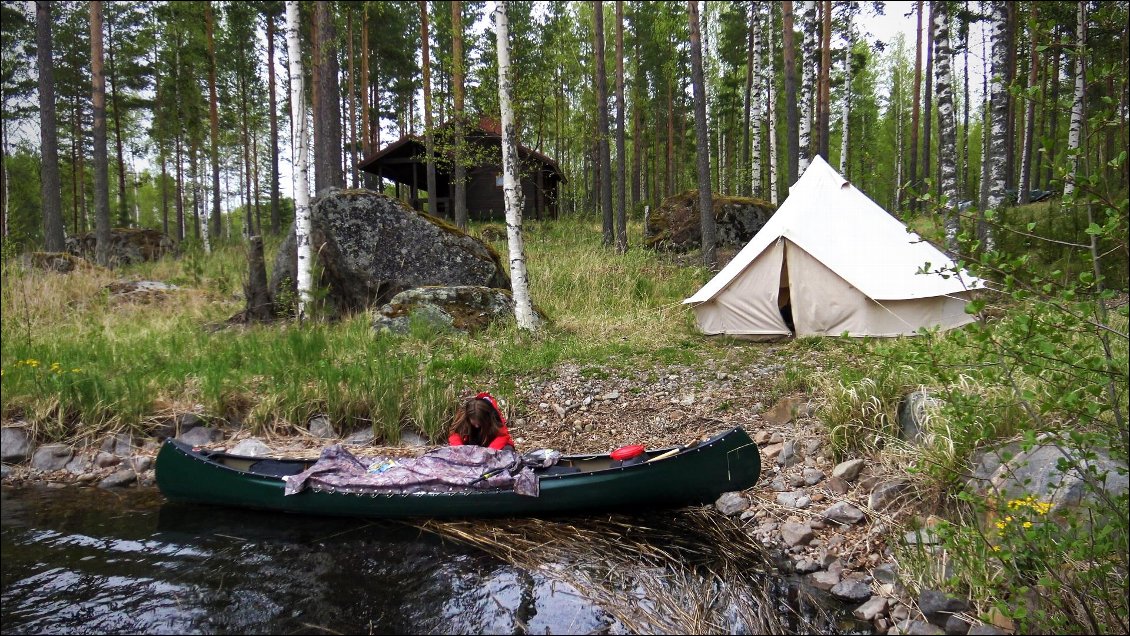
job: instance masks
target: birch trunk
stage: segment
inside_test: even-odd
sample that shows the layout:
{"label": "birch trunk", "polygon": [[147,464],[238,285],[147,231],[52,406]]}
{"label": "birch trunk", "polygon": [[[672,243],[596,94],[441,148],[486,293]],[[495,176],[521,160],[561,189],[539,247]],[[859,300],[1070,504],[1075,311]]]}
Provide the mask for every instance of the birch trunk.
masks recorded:
{"label": "birch trunk", "polygon": [[775,54],[775,47],[772,8],[771,4],[769,16],[768,41],[768,63],[765,70],[766,84],[766,95],[769,106],[769,124],[768,128],[769,142],[769,194],[771,203],[776,206],[778,202],[777,184],[778,180],[778,148],[776,124],[777,116],[777,109],[776,102],[777,94],[774,82],[775,75],[773,65]]}
{"label": "birch trunk", "polygon": [[311,297],[312,283],[311,216],[309,190],[307,134],[306,117],[304,111],[305,100],[301,51],[299,40],[299,13],[297,0],[287,0],[286,5],[286,35],[288,50],[291,97],[291,120],[296,129],[296,156],[294,160],[296,180],[294,193],[297,263],[298,321],[304,320]]}
{"label": "birch trunk", "polygon": [[795,183],[800,173],[800,142],[796,88],[796,60],[794,39],[793,4],[790,0],[783,0],[781,4],[782,12],[782,37],[786,105],[787,131],[786,137],[788,158],[787,165],[787,171],[788,187]]}
{"label": "birch trunk", "polygon": [[933,180],[935,176],[932,172],[932,158],[934,154],[932,150],[932,124],[934,109],[934,99],[932,78],[934,73],[934,39],[937,35],[933,18],[934,3],[930,2],[927,23],[926,62],[924,77],[923,130],[921,149],[922,162],[921,166],[922,184],[921,190],[925,193],[929,192],[930,188],[926,180]]}
{"label": "birch trunk", "polygon": [[593,4],[594,28],[593,36],[595,77],[596,84],[597,130],[597,143],[600,187],[597,192],[602,214],[602,241],[604,246],[611,246],[614,241],[614,224],[612,204],[612,187],[607,98],[607,82],[605,66],[603,20],[603,2],[596,0]]}
{"label": "birch trunk", "polygon": [[[1006,156],[1008,141],[1008,122],[1009,98],[1006,81],[1008,47],[1007,4],[999,0],[993,3],[992,66],[993,79],[990,92],[991,118],[991,127],[989,153],[989,192],[986,209],[996,211],[1004,206],[1007,174],[1006,165]],[[988,218],[983,218],[978,234],[986,251],[991,251],[995,248],[993,233],[990,228]]]}
{"label": "birch trunk", "polygon": [[913,95],[911,124],[910,155],[909,175],[907,185],[912,197],[909,207],[913,210],[917,209],[917,196],[920,192],[918,181],[918,145],[920,130],[921,108],[922,54],[922,36],[923,0],[917,0],[916,7],[917,21],[915,51],[915,63],[913,85]]}
{"label": "birch trunk", "polygon": [[274,54],[275,48],[275,14],[269,11],[266,13],[267,31],[269,110],[271,170],[271,210],[270,214],[272,234],[277,235],[280,231],[281,219],[279,181],[277,103]]}
{"label": "birch trunk", "polygon": [[[51,3],[43,0],[36,2],[37,53],[39,69],[39,92],[41,147],[41,192],[45,250],[49,252],[62,252],[65,248],[65,236],[61,197],[61,181],[59,167],[52,53],[51,16]],[[5,177],[4,182],[6,198],[8,181]],[[5,226],[8,219],[5,214]]]}
{"label": "birch trunk", "polygon": [[[743,171],[742,161],[749,161],[751,157],[751,111],[753,107],[752,100],[756,99],[757,95],[753,90],[755,58],[755,43],[756,39],[755,22],[757,16],[758,6],[756,2],[750,2],[748,39],[747,48],[747,59],[746,78],[744,98],[741,159],[738,166],[739,174]],[[754,196],[757,188],[757,182],[751,177],[750,187],[748,191],[750,196]],[[739,188],[739,195],[746,192]]]}
{"label": "birch trunk", "polygon": [[798,137],[798,153],[797,176],[803,175],[811,159],[811,135],[814,106],[815,69],[814,64],[817,47],[816,36],[816,1],[806,0],[802,4],[802,15],[803,44],[800,56],[801,76],[801,102],[799,108]]}
{"label": "birch trunk", "polygon": [[749,60],[752,68],[751,79],[752,96],[750,102],[752,114],[751,149],[750,155],[751,169],[751,187],[750,194],[754,197],[762,196],[763,191],[762,180],[762,159],[761,155],[762,137],[762,104],[764,97],[764,74],[761,63],[763,57],[761,33],[761,20],[758,3],[752,3],[751,7],[750,24],[750,43],[752,54]]}
{"label": "birch trunk", "polygon": [[1073,197],[1076,187],[1075,181],[1077,177],[1084,112],[1085,82],[1085,73],[1084,54],[1086,43],[1086,5],[1082,0],[1078,3],[1077,12],[1077,21],[1075,61],[1075,88],[1069,128],[1067,153],[1069,166],[1064,185],[1064,198]]}
{"label": "birch trunk", "polygon": [[935,55],[935,86],[939,126],[939,144],[938,165],[940,173],[939,191],[942,203],[945,207],[945,247],[952,254],[957,252],[957,236],[959,229],[956,151],[956,128],[953,98],[952,63],[952,51],[950,47],[948,5],[944,2],[934,2],[932,18],[935,34],[934,43]]}
{"label": "birch trunk", "polygon": [[105,107],[105,79],[103,71],[103,35],[102,2],[94,0],[90,4],[91,48],[92,65],[93,141],[94,192],[96,239],[96,262],[103,267],[109,266],[109,245],[111,238],[111,230],[109,212],[108,164]]}
{"label": "birch trunk", "polygon": [[426,0],[419,0],[419,6],[421,17],[421,42],[423,85],[424,126],[425,140],[426,164],[426,185],[428,196],[427,211],[434,216],[439,216],[437,205],[437,193],[432,112],[430,58],[429,23],[428,8]]}
{"label": "birch trunk", "polygon": [[625,118],[623,44],[623,0],[616,0],[615,9],[616,19],[615,38],[616,60],[615,98],[616,106],[616,137],[617,153],[616,168],[617,172],[616,181],[618,188],[616,206],[616,245],[618,253],[626,253],[628,249],[626,221],[626,203],[625,154],[626,149],[625,136]]}
{"label": "birch trunk", "polygon": [[215,220],[216,235],[220,235],[220,190],[219,141],[219,129],[217,91],[217,61],[214,40],[214,17],[211,0],[204,3],[205,30],[209,63],[209,101],[211,178],[213,197],[213,206],[211,215]]}
{"label": "birch trunk", "polygon": [[842,104],[841,121],[842,125],[840,161],[839,168],[841,175],[848,179],[850,127],[850,105],[852,93],[851,84],[852,79],[851,64],[851,52],[854,42],[850,11],[846,17],[847,22],[845,28],[847,43],[844,55],[844,94]]}
{"label": "birch trunk", "polygon": [[1029,21],[1029,37],[1030,41],[1029,60],[1028,95],[1025,99],[1026,103],[1024,127],[1024,135],[1021,154],[1020,180],[1018,198],[1019,204],[1027,204],[1030,200],[1033,142],[1033,138],[1035,130],[1035,107],[1034,90],[1038,81],[1038,72],[1039,68],[1036,32],[1037,27],[1038,3],[1031,3]]}
{"label": "birch trunk", "polygon": [[717,266],[716,226],[713,214],[710,175],[709,141],[707,132],[706,109],[707,99],[703,76],[702,49],[699,31],[698,4],[697,0],[688,1],[692,71],[692,81],[694,97],[698,184],[703,262],[707,269],[714,270]]}
{"label": "birch trunk", "polygon": [[536,331],[540,321],[533,308],[529,292],[529,284],[525,260],[522,220],[523,203],[520,181],[514,113],[511,103],[511,81],[508,36],[508,24],[505,3],[497,0],[493,13],[496,35],[499,76],[499,102],[501,114],[503,166],[504,172],[503,183],[505,202],[510,271],[516,323],[519,328],[528,331]]}

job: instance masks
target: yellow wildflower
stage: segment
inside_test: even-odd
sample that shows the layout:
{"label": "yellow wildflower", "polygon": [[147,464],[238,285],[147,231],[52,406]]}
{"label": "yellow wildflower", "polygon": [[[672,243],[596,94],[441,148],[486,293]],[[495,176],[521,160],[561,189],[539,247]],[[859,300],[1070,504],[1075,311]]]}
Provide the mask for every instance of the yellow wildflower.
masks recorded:
{"label": "yellow wildflower", "polygon": [[1024,528],[1031,528],[1033,524],[1029,521],[1026,521],[1022,524]]}

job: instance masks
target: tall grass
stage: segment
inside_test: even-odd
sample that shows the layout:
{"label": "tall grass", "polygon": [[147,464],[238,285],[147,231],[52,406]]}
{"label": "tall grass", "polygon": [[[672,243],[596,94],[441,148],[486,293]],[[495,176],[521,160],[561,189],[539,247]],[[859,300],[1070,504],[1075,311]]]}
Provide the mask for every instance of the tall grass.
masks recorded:
{"label": "tall grass", "polygon": [[[197,246],[187,245],[180,256],[112,271],[99,269],[62,275],[27,269],[15,258],[4,262],[2,289],[2,414],[5,420],[22,419],[35,426],[41,439],[60,440],[124,428],[144,433],[174,414],[189,412],[247,427],[256,434],[274,435],[296,432],[314,415],[326,414],[341,435],[367,426],[379,439],[395,441],[405,430],[436,440],[443,436],[459,391],[488,387],[504,396],[514,391],[517,380],[569,360],[585,364],[644,364],[679,350],[696,349],[691,313],[677,304],[706,280],[705,270],[668,265],[651,252],[636,249],[623,256],[601,245],[599,227],[586,221],[568,220],[528,225],[526,236],[532,298],[549,319],[547,329],[529,335],[505,320],[475,336],[438,332],[421,322],[406,337],[374,333],[368,315],[358,314],[334,323],[230,325],[225,320],[241,310],[247,251],[241,244],[223,245],[207,255]],[[180,288],[146,303],[112,298],[105,285],[122,278],[166,281]],[[505,254],[505,241],[494,246]]]}

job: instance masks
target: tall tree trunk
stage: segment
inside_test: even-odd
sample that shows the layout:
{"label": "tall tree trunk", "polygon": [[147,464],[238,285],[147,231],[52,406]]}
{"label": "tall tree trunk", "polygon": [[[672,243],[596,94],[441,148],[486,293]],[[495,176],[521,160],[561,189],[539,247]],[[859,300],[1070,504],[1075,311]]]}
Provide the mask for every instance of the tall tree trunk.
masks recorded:
{"label": "tall tree trunk", "polygon": [[812,126],[815,106],[816,70],[815,58],[818,45],[816,34],[817,23],[816,14],[816,2],[812,0],[803,0],[802,5],[802,34],[803,44],[799,62],[801,69],[801,103],[799,107],[798,136],[798,176],[803,174],[810,162],[812,154]]}
{"label": "tall tree trunk", "polygon": [[[370,132],[370,111],[371,105],[370,100],[371,90],[369,56],[369,25],[367,16],[368,10],[368,3],[362,5],[361,33],[361,54],[360,71],[361,99],[360,103],[361,119],[361,142],[362,154],[366,159],[372,151]],[[367,180],[369,178],[367,173],[362,177]]]}
{"label": "tall tree trunk", "polygon": [[511,80],[508,35],[508,24],[505,2],[497,1],[493,12],[496,34],[499,76],[498,80],[502,133],[503,173],[509,258],[516,323],[519,328],[528,331],[534,331],[539,327],[540,319],[534,310],[530,295],[522,230],[523,199],[520,182],[519,161],[513,109],[511,103]]}
{"label": "tall tree trunk", "polygon": [[1038,82],[1038,74],[1039,66],[1037,42],[1038,12],[1038,3],[1030,3],[1029,30],[1029,62],[1028,95],[1025,100],[1026,104],[1025,113],[1023,144],[1021,154],[1020,183],[1018,197],[1018,203],[1023,204],[1029,203],[1031,184],[1030,180],[1035,128],[1035,100],[1033,95]]}
{"label": "tall tree trunk", "polygon": [[466,229],[468,222],[468,215],[466,203],[466,169],[464,165],[463,148],[465,128],[464,95],[463,31],[461,20],[461,1],[454,0],[451,4],[453,67],[452,89],[453,93],[454,144],[453,197],[453,209],[455,224],[462,229]]}
{"label": "tall tree trunk", "polygon": [[[1007,178],[1006,165],[1007,148],[1010,144],[1008,137],[1008,123],[1009,103],[1006,79],[1007,75],[1008,52],[1010,45],[1008,36],[1007,3],[998,0],[993,3],[992,71],[993,79],[990,95],[991,113],[991,123],[990,144],[988,156],[990,163],[989,174],[990,184],[986,209],[997,211],[1004,205]],[[978,234],[986,251],[992,251],[995,247],[994,234],[986,218],[982,218]]]}
{"label": "tall tree trunk", "polygon": [[109,212],[108,168],[105,107],[105,78],[103,72],[103,28],[102,3],[98,0],[91,0],[90,6],[92,72],[94,192],[95,202],[96,246],[96,262],[103,267],[109,266],[111,231]]}
{"label": "tall tree trunk", "polygon": [[182,135],[178,130],[175,140],[176,185],[175,192],[176,198],[175,202],[177,229],[177,237],[178,243],[183,243],[186,237],[186,223],[184,205],[183,161],[183,152]]}
{"label": "tall tree trunk", "polygon": [[212,198],[211,223],[213,223],[212,232],[217,238],[222,234],[220,175],[219,152],[219,131],[217,89],[217,62],[214,39],[215,21],[211,0],[207,0],[204,5],[205,28],[208,52],[209,66],[209,108],[211,143],[210,147]]}
{"label": "tall tree trunk", "polygon": [[288,48],[292,125],[296,128],[297,148],[295,160],[296,181],[294,194],[295,212],[295,232],[297,259],[296,269],[298,301],[297,317],[300,322],[305,319],[308,306],[312,299],[312,262],[311,235],[312,227],[309,190],[307,136],[303,82],[302,54],[299,39],[299,10],[297,0],[287,0],[286,5],[286,36]]}
{"label": "tall tree trunk", "polygon": [[852,16],[849,10],[846,18],[845,35],[847,42],[844,54],[844,95],[842,103],[841,120],[841,143],[839,171],[846,178],[850,178],[849,171],[850,162],[849,158],[850,146],[850,117],[852,90],[852,79],[851,54],[854,43],[854,36],[852,26]]}
{"label": "tall tree trunk", "polygon": [[1060,62],[1062,37],[1058,30],[1055,35],[1052,57],[1053,61],[1052,70],[1051,90],[1052,94],[1049,106],[1051,111],[1048,138],[1051,142],[1045,170],[1044,180],[1050,191],[1054,175],[1054,168],[1056,164],[1056,154],[1055,150],[1058,146],[1058,128],[1060,93]]}
{"label": "tall tree trunk", "polygon": [[316,2],[314,6],[314,29],[318,45],[314,60],[317,76],[314,91],[315,116],[314,121],[314,145],[315,195],[330,187],[344,187],[344,178],[341,165],[341,126],[338,102],[339,98],[338,67],[336,47],[336,30],[329,2]]}
{"label": "tall tree trunk", "polygon": [[[246,202],[244,210],[246,224],[247,238],[259,232],[259,228],[254,225],[251,207],[252,202],[251,193],[251,167],[249,125],[248,118],[248,78],[244,77],[239,80],[241,122],[241,133],[243,149],[243,161],[244,185]],[[219,198],[219,191],[214,190],[216,198]],[[216,232],[215,237],[219,240],[220,234]]]}
{"label": "tall tree trunk", "polygon": [[[39,74],[39,95],[41,150],[41,193],[44,239],[44,249],[49,252],[62,252],[65,248],[65,236],[61,197],[61,184],[59,166],[52,52],[51,15],[51,1],[41,0],[36,3],[36,39]],[[5,228],[7,225],[7,218],[5,213]]]}
{"label": "tall tree trunk", "polygon": [[603,15],[603,1],[596,0],[593,4],[594,26],[594,62],[596,74],[597,137],[600,168],[600,188],[599,193],[602,212],[603,232],[602,241],[605,246],[612,246],[614,239],[614,224],[613,220],[611,163],[609,137],[609,123],[607,103],[607,82],[605,65]]}
{"label": "tall tree trunk", "polygon": [[[751,111],[754,107],[751,101],[758,96],[754,93],[753,87],[755,59],[755,52],[757,40],[757,18],[758,4],[754,2],[749,2],[749,25],[747,47],[747,60],[743,113],[742,140],[742,149],[741,156],[743,160],[750,161],[752,173],[751,148]],[[758,186],[757,180],[751,177],[749,192],[750,196],[755,196]],[[739,195],[747,191],[739,186]]]}
{"label": "tall tree trunk", "polygon": [[773,5],[769,6],[768,35],[768,63],[765,69],[764,76],[766,80],[766,98],[769,106],[768,115],[768,129],[769,195],[770,201],[773,205],[777,205],[778,199],[778,145],[776,123],[778,116],[777,101],[777,92],[775,84],[775,51]]}
{"label": "tall tree trunk", "polygon": [[703,76],[702,49],[699,31],[698,4],[697,0],[689,0],[688,5],[691,50],[692,80],[694,99],[697,152],[698,189],[702,240],[701,246],[704,266],[711,271],[717,268],[717,236],[715,220],[713,215],[710,173],[709,141],[706,126],[706,109],[707,99]]}
{"label": "tall tree trunk", "polygon": [[783,58],[784,62],[787,127],[787,147],[788,157],[787,168],[788,184],[790,188],[797,180],[800,167],[800,148],[799,117],[796,92],[796,56],[794,40],[793,7],[791,0],[782,0],[781,4],[783,28],[782,33]]}
{"label": "tall tree trunk", "polygon": [[281,230],[281,217],[279,183],[279,177],[277,103],[274,54],[275,50],[275,14],[269,10],[266,14],[267,32],[269,107],[271,182],[270,180],[271,204],[270,216],[271,224],[271,233],[276,236]]}
{"label": "tall tree trunk", "polygon": [[430,51],[428,9],[426,0],[417,0],[421,15],[421,41],[423,85],[424,128],[426,152],[426,185],[428,193],[428,212],[438,216],[433,132],[431,94]]}
{"label": "tall tree trunk", "polygon": [[617,170],[616,181],[618,189],[616,207],[616,241],[617,251],[622,254],[628,250],[626,219],[626,202],[625,157],[626,148],[625,139],[625,116],[623,50],[623,0],[616,0],[615,8],[616,18],[615,38],[616,58],[616,86],[615,90],[617,139]]}
{"label": "tall tree trunk", "polygon": [[821,31],[821,59],[819,88],[820,92],[818,126],[818,151],[826,160],[830,160],[829,147],[829,134],[831,114],[830,109],[831,40],[832,20],[831,22],[832,5],[831,0],[824,0],[822,6],[823,27]]}
{"label": "tall tree trunk", "polygon": [[917,22],[915,52],[915,63],[911,126],[909,177],[907,181],[907,185],[913,197],[910,206],[911,210],[917,210],[917,195],[920,194],[918,180],[918,144],[920,128],[921,106],[922,56],[922,42],[923,0],[917,0],[916,5]]}
{"label": "tall tree trunk", "polygon": [[[970,78],[969,55],[969,46],[963,46],[963,67],[962,132],[963,136],[962,149],[962,156],[960,162],[961,177],[959,183],[959,191],[965,199],[972,200],[973,194],[969,175],[970,163],[969,156],[970,134],[969,130],[970,96],[969,84]],[[963,24],[962,31],[959,35],[960,41],[968,42],[969,36],[969,28],[968,21]],[[969,15],[969,0],[964,1],[964,14]]]}
{"label": "tall tree trunk", "polygon": [[675,109],[673,95],[674,78],[669,78],[667,89],[667,130],[665,176],[665,186],[666,184],[665,196],[672,196],[675,192],[675,159],[674,154],[675,144],[674,125]]}
{"label": "tall tree trunk", "polygon": [[118,182],[118,207],[117,222],[119,226],[126,227],[130,225],[126,188],[126,171],[124,160],[123,144],[121,130],[121,111],[117,95],[118,78],[115,73],[113,24],[113,20],[105,20],[107,32],[107,59],[109,64],[110,94],[114,117],[116,158],[118,170],[117,178]]}
{"label": "tall tree trunk", "polygon": [[636,209],[641,200],[642,161],[641,155],[644,151],[643,147],[642,122],[643,84],[645,80],[640,70],[640,55],[638,38],[636,38],[632,94],[632,132],[633,146],[631,170],[631,206]]}
{"label": "tall tree trunk", "polygon": [[933,45],[937,53],[936,58],[935,77],[939,126],[939,154],[938,158],[940,175],[939,192],[944,206],[945,246],[952,255],[958,250],[957,237],[959,231],[956,142],[956,129],[952,90],[952,51],[950,47],[948,3],[944,2],[932,2],[932,30],[935,34]]}
{"label": "tall tree trunk", "polygon": [[1004,98],[1007,102],[1004,153],[1004,171],[1005,189],[1012,189],[1015,185],[1015,140],[1020,136],[1016,134],[1016,126],[1015,101],[1010,90],[1015,80],[1016,75],[1017,59],[1015,48],[1019,9],[1019,2],[1006,2],[1004,7],[1005,15],[1005,30],[1006,46],[1003,84],[1005,89]]}
{"label": "tall tree trunk", "polygon": [[751,91],[747,98],[747,115],[752,110],[752,123],[753,129],[749,130],[750,121],[747,116],[746,132],[750,137],[750,144],[743,156],[748,156],[751,168],[751,180],[750,197],[763,197],[762,158],[762,105],[765,98],[764,73],[762,66],[763,55],[761,33],[761,17],[759,11],[759,3],[751,3],[750,18],[750,43],[751,55],[747,58],[751,68],[747,76],[747,87]]}
{"label": "tall tree trunk", "polygon": [[[932,125],[934,105],[933,100],[933,89],[934,47],[934,39],[936,35],[936,26],[933,18],[934,2],[930,2],[929,6],[930,12],[928,19],[926,53],[924,110],[922,148],[922,174],[924,179],[932,177],[931,169],[932,165]],[[928,191],[928,187],[923,185],[923,192]]]}
{"label": "tall tree trunk", "polygon": [[348,88],[349,98],[348,102],[349,112],[349,137],[350,159],[350,171],[352,188],[360,188],[358,170],[356,111],[356,88],[354,54],[354,34],[352,14],[350,16],[348,27]]}
{"label": "tall tree trunk", "polygon": [[1079,158],[1082,153],[1081,142],[1084,122],[1086,25],[1087,18],[1085,1],[1079,0],[1077,7],[1077,20],[1075,62],[1075,87],[1069,127],[1067,148],[1068,170],[1064,180],[1064,199],[1073,197],[1076,187],[1076,181],[1080,163]]}

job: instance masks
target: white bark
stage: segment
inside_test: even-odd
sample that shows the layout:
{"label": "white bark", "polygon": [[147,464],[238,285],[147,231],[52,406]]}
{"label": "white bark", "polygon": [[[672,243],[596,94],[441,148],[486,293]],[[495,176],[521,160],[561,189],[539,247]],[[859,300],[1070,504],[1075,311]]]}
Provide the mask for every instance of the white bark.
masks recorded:
{"label": "white bark", "polygon": [[520,181],[514,113],[511,103],[511,84],[507,17],[505,2],[496,0],[493,16],[495,24],[499,75],[499,101],[501,114],[503,169],[503,186],[505,203],[511,284],[512,288],[516,323],[520,329],[531,331],[538,329],[539,320],[533,308],[529,292],[522,233],[522,216],[523,204]]}
{"label": "white bark", "polygon": [[752,135],[751,142],[751,175],[752,185],[751,194],[755,197],[761,196],[762,187],[761,152],[761,129],[762,113],[761,106],[763,99],[763,70],[761,62],[762,56],[761,19],[759,11],[760,3],[754,3],[751,12],[751,28],[753,32],[753,82],[751,104]]}
{"label": "white bark", "polygon": [[953,96],[952,57],[949,34],[949,11],[945,2],[935,3],[932,13],[935,31],[935,67],[935,89],[939,128],[938,164],[940,176],[939,190],[942,204],[945,208],[945,247],[951,254],[956,252],[959,227],[957,177],[956,122]]}
{"label": "white bark", "polygon": [[[1005,203],[1005,190],[1006,174],[1005,157],[1007,144],[1008,92],[1004,80],[1006,74],[1007,52],[1007,9],[1004,2],[998,1],[993,3],[992,16],[993,23],[991,65],[993,77],[990,92],[991,125],[989,151],[987,158],[990,162],[989,167],[989,189],[986,210],[998,210]],[[986,219],[986,223],[979,234],[986,251],[992,251],[994,247],[993,233]]]}
{"label": "white bark", "polygon": [[1069,171],[1065,177],[1064,196],[1066,198],[1074,195],[1077,174],[1084,114],[1085,78],[1084,52],[1086,41],[1086,17],[1085,2],[1079,1],[1077,11],[1077,33],[1075,71],[1075,89],[1068,136],[1068,146],[1067,153],[1070,163]]}
{"label": "white bark", "polygon": [[312,253],[310,236],[312,228],[309,189],[308,158],[308,134],[304,92],[303,71],[299,38],[299,20],[298,1],[288,0],[286,4],[286,35],[288,51],[291,94],[291,123],[297,127],[295,148],[297,156],[293,159],[295,167],[296,180],[294,192],[297,264],[298,318],[301,322],[305,318],[307,308],[312,298]]}
{"label": "white bark", "polygon": [[846,33],[847,37],[847,44],[844,55],[844,92],[841,115],[842,127],[840,161],[839,168],[841,175],[847,176],[849,140],[849,123],[851,92],[851,51],[853,43],[853,37],[850,11],[847,15]]}
{"label": "white bark", "polygon": [[770,9],[768,36],[768,57],[769,63],[766,70],[767,84],[767,99],[769,106],[769,186],[770,202],[774,205],[778,205],[777,181],[778,177],[777,166],[777,154],[778,150],[776,128],[777,113],[776,104],[776,92],[774,84],[774,74],[772,62],[775,56],[775,50],[772,7]]}
{"label": "white bark", "polygon": [[800,115],[798,141],[799,151],[798,176],[803,175],[810,162],[811,154],[811,129],[815,104],[816,62],[818,54],[816,1],[806,0],[802,5],[803,43],[800,60],[802,70]]}

